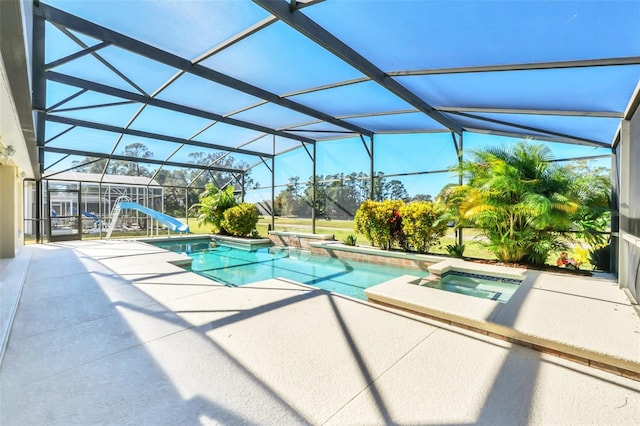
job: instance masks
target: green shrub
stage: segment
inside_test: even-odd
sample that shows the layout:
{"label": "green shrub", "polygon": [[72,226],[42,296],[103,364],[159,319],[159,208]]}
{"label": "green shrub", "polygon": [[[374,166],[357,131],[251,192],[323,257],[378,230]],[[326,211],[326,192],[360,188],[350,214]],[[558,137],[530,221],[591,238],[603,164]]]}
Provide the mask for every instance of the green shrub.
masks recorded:
{"label": "green shrub", "polygon": [[426,201],[415,201],[400,207],[399,212],[401,218],[402,230],[406,238],[407,247],[415,251],[425,253],[445,235],[447,231],[447,217],[443,208],[432,202]]}
{"label": "green shrub", "polygon": [[609,244],[601,246],[593,250],[589,253],[590,257],[590,262],[594,268],[606,272],[610,271],[610,246]]}
{"label": "green shrub", "polygon": [[458,258],[462,258],[465,250],[465,246],[466,245],[457,243],[455,244],[445,246],[447,251],[450,256]]}
{"label": "green shrub", "polygon": [[223,218],[221,222],[222,227],[228,231],[231,235],[244,237],[245,236],[250,235],[255,228],[259,219],[259,213],[257,208],[254,204],[242,203],[224,211]]}
{"label": "green shrub", "polygon": [[343,240],[344,244],[350,246],[355,246],[357,242],[357,238],[356,235],[352,234],[348,234]]}
{"label": "green shrub", "polygon": [[402,218],[400,217],[399,210],[405,203],[400,200],[386,200],[381,202],[369,200],[365,200],[360,206],[355,215],[354,219],[355,231],[364,235],[374,245],[389,250],[396,244],[405,249],[404,235],[402,229]]}

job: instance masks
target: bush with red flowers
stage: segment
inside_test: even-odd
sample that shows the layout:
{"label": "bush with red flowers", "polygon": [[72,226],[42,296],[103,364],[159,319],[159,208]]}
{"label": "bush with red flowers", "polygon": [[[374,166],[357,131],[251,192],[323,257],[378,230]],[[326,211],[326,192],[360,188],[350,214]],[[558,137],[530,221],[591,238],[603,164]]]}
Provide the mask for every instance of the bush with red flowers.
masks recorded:
{"label": "bush with red flowers", "polygon": [[407,204],[400,200],[386,200],[381,202],[368,200],[362,203],[355,216],[355,231],[362,234],[374,245],[389,251],[395,247],[404,250],[410,250],[424,253],[446,233],[447,223],[445,212],[442,208],[432,202],[420,201]]}

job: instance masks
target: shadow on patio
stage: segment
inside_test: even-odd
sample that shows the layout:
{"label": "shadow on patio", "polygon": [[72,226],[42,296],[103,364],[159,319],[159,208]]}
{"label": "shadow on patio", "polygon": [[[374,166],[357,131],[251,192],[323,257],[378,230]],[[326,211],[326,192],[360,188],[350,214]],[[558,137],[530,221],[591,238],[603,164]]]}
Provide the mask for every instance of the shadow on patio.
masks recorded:
{"label": "shadow on patio", "polygon": [[183,424],[470,424],[580,423],[584,420],[632,424],[639,414],[640,394],[638,383],[510,344],[377,307],[348,298],[282,280],[270,280],[235,288],[201,285],[197,276],[164,269],[167,254],[147,255],[124,262],[110,262],[108,269],[97,257],[114,260],[108,252],[131,247],[130,254],[145,246],[130,242],[106,244],[29,247],[34,256],[2,370],[2,424],[136,423]]}

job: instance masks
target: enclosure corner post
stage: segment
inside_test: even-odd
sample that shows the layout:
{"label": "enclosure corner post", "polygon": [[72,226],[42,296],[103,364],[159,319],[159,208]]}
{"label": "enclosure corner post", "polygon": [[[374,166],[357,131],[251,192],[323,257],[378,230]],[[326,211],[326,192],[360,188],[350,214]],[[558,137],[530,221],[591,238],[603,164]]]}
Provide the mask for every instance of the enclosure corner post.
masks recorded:
{"label": "enclosure corner post", "polygon": [[313,147],[312,145],[313,150],[312,167],[312,208],[311,212],[312,226],[312,234],[316,234],[316,217],[317,195],[316,187],[317,185],[316,166],[317,151],[316,146],[316,142],[313,142]]}
{"label": "enclosure corner post", "polygon": [[[463,134],[461,131],[459,134],[459,143],[457,147],[456,146],[458,157],[459,168],[458,181],[459,185],[463,185],[463,173],[462,169],[463,161]],[[458,245],[462,247],[463,241],[463,229],[458,227]],[[454,140],[455,142],[455,135]]]}
{"label": "enclosure corner post", "polygon": [[272,152],[273,156],[271,158],[271,230],[275,230],[275,142],[275,135],[273,135],[273,148]]}

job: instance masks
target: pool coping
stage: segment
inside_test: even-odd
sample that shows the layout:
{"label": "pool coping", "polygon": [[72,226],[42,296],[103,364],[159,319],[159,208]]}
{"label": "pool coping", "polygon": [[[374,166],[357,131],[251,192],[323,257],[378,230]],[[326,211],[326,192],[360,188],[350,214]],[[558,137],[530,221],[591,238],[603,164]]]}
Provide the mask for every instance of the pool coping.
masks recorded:
{"label": "pool coping", "polygon": [[182,240],[195,240],[211,238],[212,234],[193,234],[189,235],[169,236],[146,237],[114,239],[115,241],[119,240],[126,241],[137,241],[145,243],[158,242],[174,242]]}
{"label": "pool coping", "polygon": [[266,238],[247,238],[228,236],[218,235],[214,234],[210,236],[213,242],[225,244],[235,248],[246,249],[253,251],[258,248],[269,247],[273,245],[270,239]]}
{"label": "pool coping", "polygon": [[178,242],[186,240],[203,240],[208,239],[213,242],[222,243],[238,248],[253,250],[257,248],[268,247],[273,245],[270,239],[266,238],[248,238],[229,236],[214,234],[196,234],[194,235],[170,237],[147,238],[147,237],[132,240],[146,243],[163,242]]}
{"label": "pool coping", "polygon": [[268,231],[268,235],[279,236],[296,237],[308,239],[321,240],[334,240],[334,235],[330,234],[317,234],[300,232],[286,231],[278,231],[272,230]]}
{"label": "pool coping", "polygon": [[455,258],[451,258],[439,262],[428,267],[429,272],[434,275],[440,276],[448,272],[453,271],[463,272],[475,274],[484,274],[499,278],[515,279],[522,281],[526,278],[526,269],[522,268],[516,268],[497,265],[492,265],[470,262]]}
{"label": "pool coping", "polygon": [[318,243],[309,243],[310,247],[326,250],[330,252],[334,251],[354,253],[369,255],[384,258],[392,258],[405,259],[429,263],[440,262],[444,259],[439,256],[406,252],[401,252],[386,250],[382,250],[376,247],[350,246],[338,241],[330,241],[332,242]]}
{"label": "pool coping", "polygon": [[[463,268],[467,271],[507,277],[522,277],[523,281],[507,303],[473,297],[432,288],[420,284],[423,279],[412,275],[405,275],[365,290],[368,302],[417,314],[455,326],[514,343],[627,377],[640,381],[640,353],[634,356],[628,349],[620,352],[620,347],[614,347],[585,339],[573,339],[576,324],[562,322],[568,316],[563,306],[545,305],[537,299],[534,293],[541,290],[549,291],[552,286],[561,287],[568,278],[562,275],[522,269],[477,264],[457,259],[451,259],[429,267],[437,271],[444,271]],[[546,313],[549,318],[561,318],[549,332],[541,333],[537,325],[531,323],[521,311]],[[563,297],[576,299],[568,302],[577,309],[583,309],[584,300],[590,296],[564,293]],[[638,329],[639,317],[629,319],[630,325],[626,323],[627,329]],[[617,298],[618,307],[622,308],[622,298]],[[625,294],[616,289],[619,294],[614,297]],[[633,312],[633,307],[629,304],[628,309]]]}

